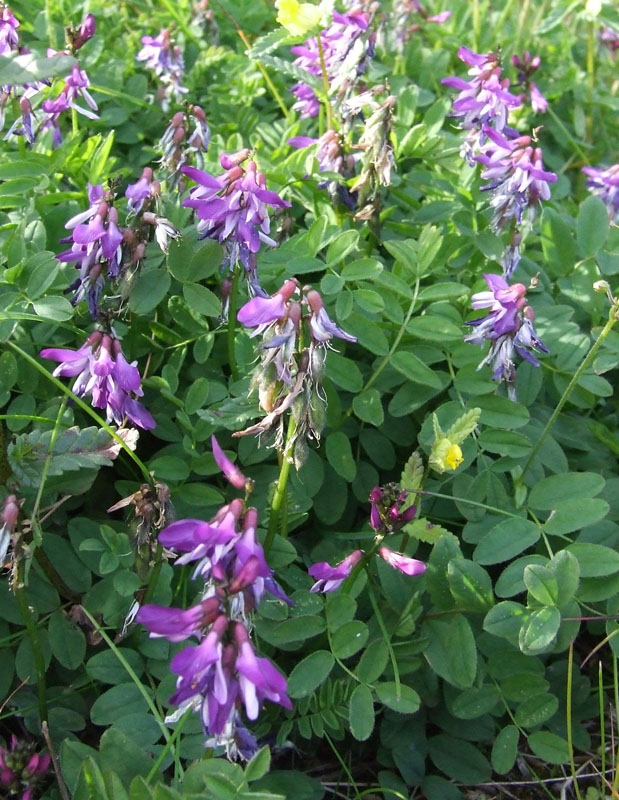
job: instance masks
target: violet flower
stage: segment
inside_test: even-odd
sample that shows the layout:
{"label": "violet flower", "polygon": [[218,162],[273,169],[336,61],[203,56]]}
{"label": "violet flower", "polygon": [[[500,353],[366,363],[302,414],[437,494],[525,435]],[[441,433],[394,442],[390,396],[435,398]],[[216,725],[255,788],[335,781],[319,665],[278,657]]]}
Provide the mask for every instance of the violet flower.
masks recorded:
{"label": "violet flower", "polygon": [[402,490],[397,484],[391,483],[381,487],[377,486],[370,492],[369,499],[371,504],[370,517],[370,525],[377,533],[393,533],[399,530],[406,524],[414,519],[418,508],[414,505],[405,508],[409,492]]}
{"label": "violet flower", "polygon": [[19,38],[17,29],[20,25],[19,21],[15,18],[11,9],[3,5],[0,9],[0,55],[5,55],[18,48]]}
{"label": "violet flower", "polygon": [[[326,72],[332,92],[340,89],[342,85],[354,83],[363,72],[365,59],[373,55],[371,43],[364,44],[360,39],[369,26],[369,15],[361,10],[342,14],[334,11],[332,24],[320,33]],[[317,38],[309,38],[304,44],[292,47],[291,52],[297,56],[293,64],[315,76],[320,76],[322,72]],[[301,117],[313,117],[319,115],[320,103],[313,89],[307,83],[301,82],[292,87],[291,91],[297,99],[292,109],[299,111]]]}
{"label": "violet flower", "polygon": [[619,163],[606,168],[585,167],[581,170],[587,175],[587,186],[590,192],[600,198],[606,206],[611,222],[619,222]]}
{"label": "violet flower", "polygon": [[[70,75],[66,78],[64,87],[61,92],[56,98],[43,101],[42,108],[48,116],[48,122],[55,123],[61,113],[73,109],[79,113],[91,119],[98,119],[97,111],[98,107],[88,90],[90,82],[85,71],[75,64],[72,69]],[[86,103],[88,108],[79,105],[76,100],[81,97]]]}
{"label": "violet flower", "polygon": [[310,290],[306,294],[307,303],[312,312],[310,319],[310,323],[311,334],[315,342],[319,344],[324,344],[329,343],[332,338],[336,337],[349,342],[356,342],[357,338],[345,332],[330,319],[325,310],[322,298],[318,292],[314,290]]}
{"label": "violet flower", "polygon": [[327,593],[335,590],[348,578],[356,564],[363,558],[363,551],[357,549],[351,553],[334,567],[332,567],[326,562],[319,562],[309,567],[308,572],[310,576],[316,579],[316,581],[309,591],[314,593],[319,592]]}
{"label": "violet flower", "polygon": [[18,741],[16,736],[12,734],[10,748],[0,747],[0,787],[3,797],[14,797],[20,800],[33,800],[36,787],[49,770],[51,763],[50,755],[33,752],[33,745]]}
{"label": "violet flower", "polygon": [[128,200],[127,206],[129,211],[134,214],[138,214],[142,209],[146,202],[159,197],[160,191],[160,186],[158,181],[154,181],[153,176],[153,171],[149,166],[143,169],[141,178],[134,184],[130,184],[125,191],[125,195]]}
{"label": "violet flower", "polygon": [[484,130],[488,138],[482,153],[474,157],[484,168],[481,177],[490,181],[482,190],[491,192],[490,205],[494,209],[493,226],[496,232],[504,229],[510,221],[514,220],[519,226],[525,213],[532,219],[541,202],[550,199],[550,183],[556,182],[557,178],[555,174],[544,169],[541,149],[532,147],[530,136],[522,136],[509,140],[496,131],[489,128]]}
{"label": "violet flower", "polygon": [[[305,136],[298,136],[290,138],[287,143],[292,147],[301,149],[317,144],[316,157],[320,171],[333,172],[340,174],[345,180],[353,176],[356,158],[354,155],[346,153],[342,137],[336,131],[328,130],[318,139]],[[327,180],[319,183],[318,188],[326,187],[332,199],[341,201],[351,210],[355,208],[356,202],[347,186],[340,182]]]}
{"label": "violet flower", "polygon": [[72,42],[73,50],[76,51],[80,49],[87,42],[93,37],[96,31],[96,20],[93,14],[89,13],[84,19],[74,37]]}
{"label": "violet flower", "polygon": [[493,380],[506,382],[510,399],[516,399],[515,386],[516,373],[514,359],[516,353],[535,366],[540,366],[531,350],[549,353],[548,349],[536,334],[533,326],[534,316],[533,308],[526,305],[526,288],[521,284],[508,285],[500,275],[484,275],[490,291],[480,292],[473,295],[472,302],[474,308],[489,308],[491,312],[484,317],[466,323],[474,327],[474,332],[465,337],[466,342],[482,344],[487,340],[491,341],[487,356],[479,363],[478,370],[488,363],[493,368]]}
{"label": "violet flower", "polygon": [[91,397],[93,407],[105,410],[108,423],[114,422],[121,426],[127,418],[133,425],[146,429],[153,429],[156,424],[152,416],[133,396],[141,397],[143,393],[140,376],[135,362],[129,364],[124,357],[119,340],[96,330],[78,350],[59,348],[49,348],[41,351],[41,356],[60,362],[52,374],[56,377],[76,377],[72,390],[79,397]]}
{"label": "violet flower", "polygon": [[518,82],[525,88],[526,92],[519,97],[522,101],[526,100],[528,94],[528,99],[534,113],[545,113],[548,106],[548,102],[531,79],[532,75],[537,71],[542,61],[539,56],[532,57],[530,52],[526,51],[521,58],[517,55],[512,55],[512,63],[518,68]]}
{"label": "violet flower", "polygon": [[412,558],[400,553],[395,552],[384,546],[378,548],[378,555],[391,566],[405,574],[412,577],[423,574],[427,568],[425,563],[416,559]]}
{"label": "violet flower", "polygon": [[467,81],[459,77],[449,77],[442,79],[441,83],[459,92],[452,106],[452,116],[460,118],[460,128],[470,132],[463,146],[463,153],[469,162],[472,163],[474,152],[484,143],[489,127],[500,132],[506,131],[508,114],[511,110],[521,105],[520,99],[509,92],[509,80],[501,78],[502,69],[497,55],[493,53],[478,54],[462,46],[458,51],[458,57],[470,67],[469,71],[470,79]]}
{"label": "violet flower", "polygon": [[265,699],[278,704],[287,709],[292,711],[292,704],[286,693],[286,678],[265,658],[258,658],[255,653],[246,629],[242,623],[236,622],[233,634],[235,643],[238,649],[238,654],[235,665],[239,680],[239,692],[243,701],[248,718],[252,720],[257,719],[262,704]]}
{"label": "violet flower", "polygon": [[219,161],[226,172],[221,176],[216,178],[207,173],[192,167],[183,167],[181,172],[199,184],[181,204],[195,210],[198,219],[197,230],[202,236],[215,239],[227,247],[235,261],[240,259],[247,273],[255,273],[255,255],[263,243],[273,247],[277,243],[269,236],[270,228],[268,206],[282,208],[290,207],[290,203],[281,199],[276,193],[266,189],[266,179],[263,173],[259,172],[254,161],[250,161],[245,169],[239,165],[249,157],[248,149],[232,155],[222,154]]}
{"label": "violet flower", "polygon": [[298,287],[296,280],[287,280],[283,285],[274,295],[265,297],[254,297],[240,308],[236,318],[246,327],[255,328],[272,323],[286,315],[286,304]]}
{"label": "violet flower", "polygon": [[214,435],[211,438],[211,445],[216,464],[224,474],[228,481],[237,489],[245,489],[247,485],[248,480],[234,463],[230,461],[218,443]]}
{"label": "violet flower", "polygon": [[158,97],[165,112],[169,109],[171,100],[180,100],[183,94],[187,93],[188,89],[180,84],[184,74],[184,61],[181,49],[172,43],[168,30],[163,28],[157,37],[144,36],[141,40],[143,46],[135,58],[152,70],[162,83],[162,87],[158,92]]}
{"label": "violet flower", "polygon": [[176,608],[170,608],[152,604],[147,604],[140,607],[135,620],[143,625],[149,630],[151,638],[165,637],[169,642],[177,642],[182,641],[191,636],[196,636],[211,625],[219,615],[220,599],[215,597],[209,597],[198,605],[185,610]]}

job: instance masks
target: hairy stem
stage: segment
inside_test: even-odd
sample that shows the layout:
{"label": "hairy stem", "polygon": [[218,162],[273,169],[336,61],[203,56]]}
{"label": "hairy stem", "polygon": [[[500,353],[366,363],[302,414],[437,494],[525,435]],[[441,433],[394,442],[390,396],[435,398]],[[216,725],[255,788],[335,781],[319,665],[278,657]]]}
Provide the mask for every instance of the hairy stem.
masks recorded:
{"label": "hairy stem", "polygon": [[[264,545],[264,551],[267,555],[273,543],[275,535],[280,524],[280,517],[286,494],[286,489],[292,463],[291,456],[291,446],[294,440],[297,427],[296,419],[291,415],[289,418],[286,441],[281,454],[281,459],[280,472],[275,489],[271,505],[271,511],[267,533]],[[282,526],[282,533],[286,533],[287,525]]]}
{"label": "hairy stem", "polygon": [[227,342],[227,351],[231,377],[233,381],[239,380],[238,370],[236,362],[235,349],[235,339],[237,315],[237,304],[239,268],[237,263],[234,269],[228,307]]}

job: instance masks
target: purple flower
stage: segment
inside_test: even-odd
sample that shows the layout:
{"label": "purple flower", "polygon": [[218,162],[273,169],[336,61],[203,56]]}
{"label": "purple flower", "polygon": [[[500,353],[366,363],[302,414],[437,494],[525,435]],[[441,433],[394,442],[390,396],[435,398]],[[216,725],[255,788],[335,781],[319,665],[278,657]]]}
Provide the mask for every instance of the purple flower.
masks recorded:
{"label": "purple flower", "polygon": [[548,102],[531,79],[532,75],[537,71],[542,61],[539,56],[532,57],[530,52],[526,51],[521,59],[518,55],[512,55],[512,62],[518,69],[518,82],[525,87],[526,93],[520,96],[524,102],[528,94],[530,105],[535,113],[545,113],[548,106]]}
{"label": "purple flower", "polygon": [[[320,171],[335,172],[346,178],[351,178],[354,172],[355,162],[359,156],[346,153],[342,138],[336,131],[328,130],[318,139],[305,136],[297,136],[287,140],[290,146],[301,149],[317,144],[316,157]],[[356,203],[347,186],[335,181],[324,181],[318,184],[318,188],[327,187],[330,195],[334,200],[338,199],[350,208],[354,208]]]}
{"label": "purple flower", "polygon": [[610,221],[619,222],[619,163],[605,169],[603,168],[585,167],[581,170],[587,175],[587,186],[591,193],[599,197],[603,201],[607,208]]}
{"label": "purple flower", "polygon": [[71,391],[79,397],[91,396],[93,407],[106,410],[107,421],[121,425],[127,418],[132,424],[145,429],[155,428],[155,421],[150,414],[130,393],[141,397],[143,393],[139,372],[135,362],[129,364],[122,353],[120,341],[100,331],[95,331],[78,350],[59,348],[49,348],[41,351],[41,356],[60,362],[52,374],[57,377],[77,377]]}
{"label": "purple flower", "polygon": [[0,746],[0,789],[6,790],[1,796],[18,797],[22,800],[33,800],[35,789],[40,780],[49,770],[51,763],[49,754],[33,753],[33,745],[18,740],[16,736],[12,735],[9,749]]}
{"label": "purple flower", "polygon": [[96,29],[96,20],[93,14],[88,14],[84,19],[79,29],[73,39],[72,44],[74,51],[78,50],[88,41],[94,36]]}
{"label": "purple flower", "polygon": [[0,10],[0,55],[5,55],[18,48],[19,37],[17,31],[20,24],[11,11],[7,6],[3,6]]}
{"label": "purple flower", "polygon": [[213,623],[220,613],[220,599],[216,597],[209,597],[198,605],[185,610],[176,608],[170,608],[152,604],[147,604],[140,607],[135,620],[145,626],[150,632],[151,638],[165,637],[172,642],[182,641],[190,636],[200,635],[203,630]]}
{"label": "purple flower", "polygon": [[219,445],[214,435],[211,438],[211,444],[215,460],[217,465],[231,484],[238,489],[245,489],[247,484],[248,479],[242,474],[238,467],[234,465],[226,455]]}
{"label": "purple flower", "polygon": [[514,385],[516,376],[514,358],[516,353],[535,366],[540,365],[530,350],[536,350],[547,353],[548,349],[537,336],[533,327],[534,313],[531,307],[526,305],[526,287],[521,284],[508,285],[501,276],[486,274],[485,279],[491,291],[475,293],[472,300],[473,308],[491,308],[490,314],[483,317],[466,323],[474,327],[474,332],[465,337],[466,342],[482,344],[487,340],[491,341],[487,356],[479,364],[478,369],[487,364],[492,365],[494,380],[507,382],[509,396],[515,400],[515,389]]}
{"label": "purple flower", "polygon": [[160,192],[160,187],[158,182],[153,180],[153,170],[147,166],[143,171],[140,179],[134,184],[130,184],[125,191],[125,195],[129,201],[127,205],[130,212],[134,214],[138,214],[146,201],[159,196]]}
{"label": "purple flower", "polygon": [[417,509],[415,505],[404,508],[409,492],[401,490],[397,484],[391,483],[383,487],[375,487],[371,492],[369,498],[371,504],[370,517],[370,525],[375,531],[393,533],[399,530],[406,524],[414,519]]}
{"label": "purple flower", "polygon": [[328,343],[334,336],[350,342],[356,342],[357,338],[347,333],[340,328],[330,319],[325,310],[322,298],[318,292],[314,290],[309,290],[306,295],[307,302],[312,312],[310,319],[310,328],[313,339],[318,343]]}
{"label": "purple flower", "polygon": [[261,297],[254,297],[240,308],[236,318],[244,325],[251,328],[269,324],[286,316],[286,303],[298,287],[296,280],[287,280],[283,285],[273,296]]}
{"label": "purple flower", "polygon": [[226,172],[221,176],[216,178],[207,173],[192,167],[183,167],[181,172],[199,184],[181,204],[186,207],[194,209],[198,218],[197,229],[203,236],[215,239],[225,245],[230,252],[230,258],[235,261],[240,259],[248,272],[253,271],[254,265],[249,256],[258,252],[262,243],[272,246],[277,245],[269,235],[270,229],[268,206],[281,208],[290,207],[290,203],[281,199],[277,194],[266,189],[266,179],[263,173],[258,172],[255,162],[250,161],[245,170],[239,165],[249,156],[249,150],[243,150],[238,153],[229,155],[223,154],[219,161]]}
{"label": "purple flower", "polygon": [[496,231],[504,229],[512,219],[519,225],[526,211],[532,219],[539,205],[550,198],[550,190],[549,183],[556,182],[558,176],[544,169],[541,149],[531,147],[531,136],[522,136],[509,140],[496,131],[488,128],[485,132],[488,139],[484,146],[483,152],[474,158],[485,167],[480,177],[491,181],[482,189],[491,192],[490,204],[494,211],[493,226]]}
{"label": "purple flower", "polygon": [[229,621],[225,614],[220,614],[215,620],[210,630],[198,645],[189,645],[174,656],[170,665],[170,670],[179,676],[175,692],[170,699],[170,704],[181,705],[187,701],[207,693],[215,691],[219,697],[225,699],[227,692],[221,669],[221,659],[223,651],[222,638],[228,627]]}
{"label": "purple flower", "polygon": [[[60,94],[54,99],[45,100],[42,104],[42,108],[49,116],[48,122],[56,122],[60,114],[72,108],[90,119],[98,119],[97,111],[98,107],[88,90],[90,82],[85,71],[76,64],[72,69],[70,74],[66,79],[65,84]],[[85,108],[75,102],[79,96],[84,100],[89,108]]]}
{"label": "purple flower", "polygon": [[[357,41],[368,28],[369,22],[369,14],[360,10],[342,14],[334,11],[332,24],[320,33],[326,71],[332,90],[338,88],[340,84],[356,80],[364,70],[363,61],[373,54],[370,43],[365,47],[357,45]],[[292,47],[291,52],[298,57],[293,61],[296,66],[315,76],[321,75],[320,57],[317,39],[313,36],[303,44]],[[319,114],[320,104],[314,91],[307,83],[301,82],[290,89],[297,99],[293,106],[294,110],[299,111],[301,117],[313,117]]]}
{"label": "purple flower", "polygon": [[258,716],[262,703],[265,699],[278,704],[287,709],[292,710],[292,704],[286,693],[286,678],[265,658],[258,658],[253,649],[245,626],[238,622],[234,625],[234,640],[239,652],[234,666],[238,674],[240,694],[244,703],[248,719],[255,720]]}
{"label": "purple flower", "polygon": [[326,562],[320,562],[313,565],[308,569],[309,575],[317,580],[309,591],[313,592],[330,592],[335,590],[348,578],[356,564],[363,558],[363,551],[356,550],[351,553],[336,566],[332,567]]}
{"label": "purple flower", "polygon": [[168,30],[163,28],[157,37],[144,36],[141,40],[143,46],[135,58],[139,61],[144,62],[145,66],[153,70],[162,83],[162,87],[158,94],[163,110],[167,111],[172,99],[180,100],[183,94],[187,93],[188,89],[181,85],[184,72],[184,61],[182,53],[179,47],[172,44]]}
{"label": "purple flower", "polygon": [[458,57],[470,67],[469,72],[471,79],[467,81],[459,77],[450,77],[442,79],[442,84],[459,91],[452,107],[452,116],[461,118],[461,128],[470,132],[464,147],[464,154],[470,162],[475,150],[485,141],[486,129],[491,128],[497,131],[506,131],[509,111],[521,105],[520,99],[509,92],[509,80],[501,78],[501,69],[498,56],[493,53],[478,54],[462,46],[458,51]]}
{"label": "purple flower", "polygon": [[384,546],[378,548],[378,555],[391,566],[409,576],[416,576],[424,573],[427,568],[424,562],[411,558],[403,554],[395,552]]}

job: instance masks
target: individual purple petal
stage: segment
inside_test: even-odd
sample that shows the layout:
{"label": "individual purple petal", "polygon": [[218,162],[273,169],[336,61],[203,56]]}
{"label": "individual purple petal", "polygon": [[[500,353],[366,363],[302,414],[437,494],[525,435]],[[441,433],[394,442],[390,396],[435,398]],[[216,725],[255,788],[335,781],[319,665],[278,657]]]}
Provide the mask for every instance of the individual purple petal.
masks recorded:
{"label": "individual purple petal", "polygon": [[409,576],[414,576],[422,574],[426,571],[427,567],[424,562],[411,558],[403,554],[395,552],[384,546],[378,547],[378,555],[389,564],[400,571]]}
{"label": "individual purple petal", "polygon": [[359,550],[355,550],[339,563],[336,567],[332,567],[326,562],[320,562],[311,566],[308,570],[308,574],[317,580],[310,590],[312,592],[330,592],[336,590],[351,573],[355,565],[360,561],[363,556],[363,551]]}
{"label": "individual purple petal", "polygon": [[239,469],[225,454],[219,445],[214,435],[211,438],[211,444],[213,453],[216,463],[227,479],[236,489],[245,489],[247,482],[247,478],[243,475]]}

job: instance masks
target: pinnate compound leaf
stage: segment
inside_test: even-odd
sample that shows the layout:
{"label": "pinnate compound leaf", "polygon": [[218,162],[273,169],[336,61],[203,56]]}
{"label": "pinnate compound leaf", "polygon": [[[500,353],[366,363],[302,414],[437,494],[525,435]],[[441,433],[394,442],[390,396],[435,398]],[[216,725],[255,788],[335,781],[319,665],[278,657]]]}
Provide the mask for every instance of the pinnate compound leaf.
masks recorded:
{"label": "pinnate compound leaf", "polygon": [[481,414],[481,408],[473,408],[457,419],[445,434],[451,443],[459,444],[476,429],[477,423]]}
{"label": "pinnate compound leaf", "polygon": [[401,474],[400,485],[402,489],[412,493],[416,491],[420,488],[423,477],[424,469],[422,457],[418,451],[414,451],[409,458],[406,463]]}

